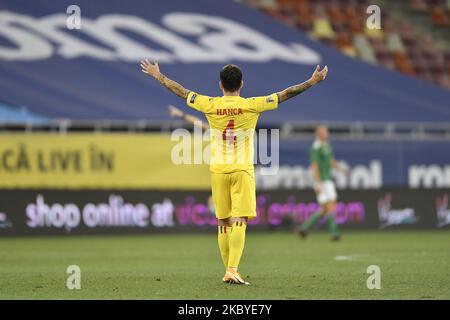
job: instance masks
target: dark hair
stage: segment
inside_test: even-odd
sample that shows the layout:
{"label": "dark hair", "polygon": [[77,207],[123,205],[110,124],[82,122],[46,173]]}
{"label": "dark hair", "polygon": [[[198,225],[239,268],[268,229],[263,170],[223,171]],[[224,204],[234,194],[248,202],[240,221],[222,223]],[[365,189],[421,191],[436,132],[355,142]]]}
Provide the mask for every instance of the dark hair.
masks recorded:
{"label": "dark hair", "polygon": [[241,86],[242,77],[242,73],[240,69],[240,68],[235,65],[231,64],[224,66],[220,73],[220,79],[223,87],[225,91],[229,92],[233,92],[239,90]]}

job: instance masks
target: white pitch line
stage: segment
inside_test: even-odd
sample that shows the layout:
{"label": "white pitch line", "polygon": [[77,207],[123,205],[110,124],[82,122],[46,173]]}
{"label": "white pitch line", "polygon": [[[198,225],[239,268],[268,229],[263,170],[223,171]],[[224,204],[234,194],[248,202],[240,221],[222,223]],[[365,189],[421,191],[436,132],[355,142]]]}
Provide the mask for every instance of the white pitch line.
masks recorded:
{"label": "white pitch line", "polygon": [[355,254],[353,255],[348,255],[336,256],[334,259],[338,261],[353,261],[364,260],[364,257],[370,256],[367,254]]}
{"label": "white pitch line", "polygon": [[379,258],[372,256],[369,254],[355,254],[351,255],[345,255],[335,256],[334,260],[339,261],[358,261],[375,262],[396,263],[400,262],[399,260],[387,259]]}

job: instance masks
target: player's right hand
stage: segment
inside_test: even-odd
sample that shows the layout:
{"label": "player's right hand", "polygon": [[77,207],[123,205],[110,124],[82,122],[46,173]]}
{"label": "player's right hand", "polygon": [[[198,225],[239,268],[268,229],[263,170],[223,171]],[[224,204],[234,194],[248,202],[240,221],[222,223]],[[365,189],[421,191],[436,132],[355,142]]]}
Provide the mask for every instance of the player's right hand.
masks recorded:
{"label": "player's right hand", "polygon": [[320,65],[317,65],[316,68],[311,77],[311,79],[314,83],[318,83],[324,80],[325,80],[326,77],[328,72],[328,68],[326,65],[321,71],[320,69]]}

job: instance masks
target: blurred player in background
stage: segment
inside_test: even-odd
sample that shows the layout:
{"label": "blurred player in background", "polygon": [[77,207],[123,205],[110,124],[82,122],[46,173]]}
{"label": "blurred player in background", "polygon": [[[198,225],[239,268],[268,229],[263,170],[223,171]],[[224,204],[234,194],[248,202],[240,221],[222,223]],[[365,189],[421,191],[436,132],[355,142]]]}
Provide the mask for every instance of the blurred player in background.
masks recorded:
{"label": "blurred player in background", "polygon": [[241,98],[240,93],[243,83],[241,70],[236,65],[227,65],[221,70],[219,86],[223,94],[223,97],[208,97],[186,89],[160,72],[159,66],[157,62],[153,64],[146,60],[141,62],[142,72],[152,77],[173,93],[186,101],[188,105],[198,111],[204,113],[209,123],[211,136],[211,161],[210,166],[212,195],[218,222],[218,244],[226,271],[222,282],[240,284],[248,284],[237,271],[244,248],[247,220],[256,217],[256,197],[253,160],[253,136],[260,113],[276,109],[280,103],[298,95],[325,79],[329,68],[325,66],[321,71],[318,65],[309,80],[290,87],[280,92],[266,96],[250,98]]}
{"label": "blurred player in background", "polygon": [[322,217],[326,216],[326,221],[333,241],[337,241],[341,239],[335,219],[335,214],[337,195],[334,183],[332,180],[332,169],[343,171],[347,175],[348,169],[338,163],[334,157],[334,153],[331,145],[328,140],[329,134],[328,128],[324,125],[316,127],[315,140],[310,149],[310,166],[314,182],[314,188],[320,209],[312,215],[309,218],[298,230],[299,234],[302,238],[306,238],[311,227],[317,223]]}
{"label": "blurred player in background", "polygon": [[[173,118],[177,118],[181,119],[195,127],[198,127],[204,130],[209,130],[209,125],[203,121],[199,118],[195,116],[187,114],[180,109],[172,105],[168,106],[168,111],[171,117]],[[212,196],[209,196],[207,202],[209,213],[215,216],[215,209],[214,202]]]}
{"label": "blurred player in background", "polygon": [[168,111],[171,117],[181,119],[190,124],[196,127],[200,127],[204,130],[208,130],[209,129],[209,125],[196,116],[190,115],[184,112],[180,109],[174,106],[171,105],[168,107]]}

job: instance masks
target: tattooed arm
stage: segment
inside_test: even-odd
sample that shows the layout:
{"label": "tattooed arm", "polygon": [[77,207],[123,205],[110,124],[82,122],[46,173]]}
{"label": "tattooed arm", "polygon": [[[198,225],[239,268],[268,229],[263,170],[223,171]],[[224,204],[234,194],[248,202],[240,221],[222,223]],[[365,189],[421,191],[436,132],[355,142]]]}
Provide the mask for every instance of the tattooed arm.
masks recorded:
{"label": "tattooed arm", "polygon": [[178,83],[170,79],[160,72],[158,63],[156,60],[153,64],[146,59],[141,61],[141,65],[142,72],[152,77],[165,87],[170,91],[176,95],[183,99],[187,99],[188,95],[191,92]]}
{"label": "tattooed arm", "polygon": [[304,82],[290,87],[282,91],[277,93],[278,97],[278,102],[280,103],[285,101],[291,98],[296,96],[301,93],[325,79],[328,71],[328,67],[326,65],[321,71],[319,64],[315,70],[311,78]]}

